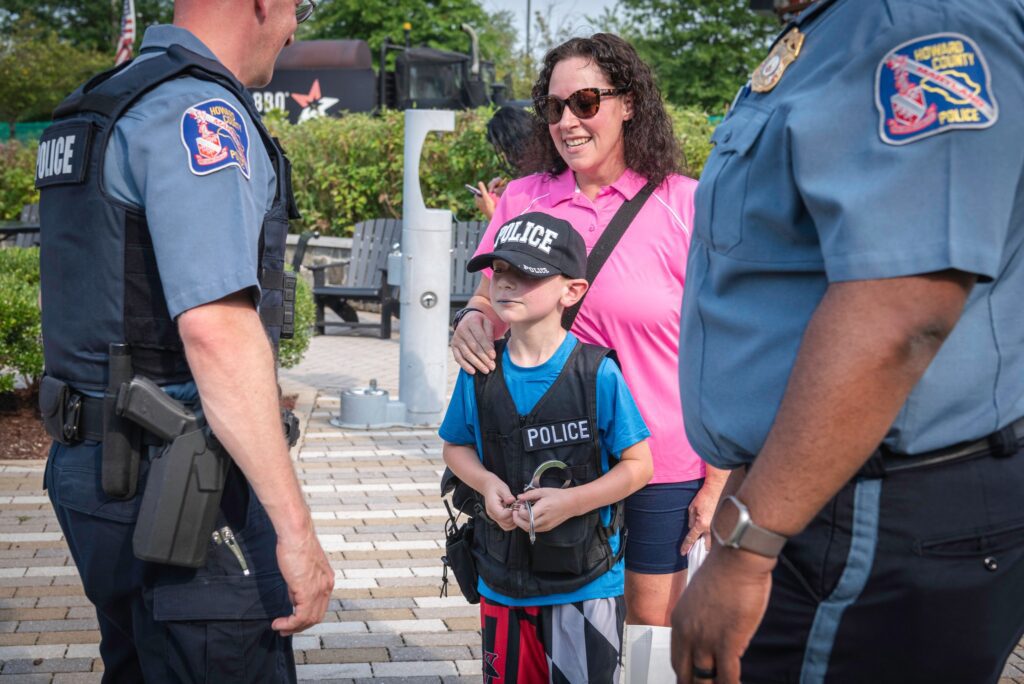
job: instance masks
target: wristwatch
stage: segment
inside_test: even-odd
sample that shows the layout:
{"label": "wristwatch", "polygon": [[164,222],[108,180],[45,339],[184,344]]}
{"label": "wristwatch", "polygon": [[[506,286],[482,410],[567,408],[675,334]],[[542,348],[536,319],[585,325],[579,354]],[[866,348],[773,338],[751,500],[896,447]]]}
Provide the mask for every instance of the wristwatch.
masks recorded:
{"label": "wristwatch", "polygon": [[779,554],[787,541],[786,537],[763,528],[752,522],[748,509],[736,496],[727,496],[722,502],[712,521],[711,529],[718,543],[726,547],[746,550],[770,558],[776,558]]}
{"label": "wristwatch", "polygon": [[466,307],[458,310],[455,314],[453,318],[452,327],[453,332],[457,327],[461,321],[468,313],[473,312],[478,312],[483,313],[480,309],[472,307]]}

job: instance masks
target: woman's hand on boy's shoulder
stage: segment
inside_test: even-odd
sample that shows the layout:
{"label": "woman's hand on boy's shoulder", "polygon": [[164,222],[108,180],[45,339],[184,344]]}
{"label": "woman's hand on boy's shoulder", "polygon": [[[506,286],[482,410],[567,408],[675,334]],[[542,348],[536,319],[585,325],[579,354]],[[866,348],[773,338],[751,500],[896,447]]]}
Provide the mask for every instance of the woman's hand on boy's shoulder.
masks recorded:
{"label": "woman's hand on boy's shoulder", "polygon": [[[577,493],[572,489],[540,488],[526,491],[517,497],[517,503],[522,504],[528,502],[532,505],[534,528],[535,532],[545,532],[554,529],[570,518],[579,515]],[[529,532],[530,528],[530,512],[525,505],[519,505],[515,511],[514,521],[519,528]]]}

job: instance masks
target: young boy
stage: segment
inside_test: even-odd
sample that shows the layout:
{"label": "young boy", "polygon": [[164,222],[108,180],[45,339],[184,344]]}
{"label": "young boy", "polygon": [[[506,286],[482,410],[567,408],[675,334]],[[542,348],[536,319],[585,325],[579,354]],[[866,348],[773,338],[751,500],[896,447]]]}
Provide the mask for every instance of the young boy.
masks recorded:
{"label": "young boy", "polygon": [[441,429],[446,464],[463,482],[477,492],[487,513],[476,520],[472,551],[479,575],[484,682],[617,682],[625,611],[623,596],[624,575],[621,500],[646,484],[652,474],[647,430],[618,367],[605,348],[583,344],[561,327],[562,312],[579,301],[587,290],[585,243],[568,222],[535,211],[512,219],[497,232],[493,251],[470,260],[469,271],[493,268],[490,296],[496,314],[511,327],[509,339],[495,343],[499,361],[494,372],[472,376],[461,372]]}

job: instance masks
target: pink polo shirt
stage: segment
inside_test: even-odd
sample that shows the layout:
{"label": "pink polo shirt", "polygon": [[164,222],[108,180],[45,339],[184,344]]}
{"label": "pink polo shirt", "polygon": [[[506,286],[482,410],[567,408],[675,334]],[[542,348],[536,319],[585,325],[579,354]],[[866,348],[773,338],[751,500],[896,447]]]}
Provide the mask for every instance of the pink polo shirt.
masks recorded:
{"label": "pink polo shirt", "polygon": [[[652,194],[598,274],[574,324],[573,331],[581,341],[615,348],[630,390],[651,433],[649,441],[654,463],[653,484],[692,481],[704,476],[704,463],[690,446],[685,436],[678,382],[678,352],[681,305],[697,181],[675,174],[664,181]],[[555,178],[540,173],[511,182],[502,195],[491,222],[478,247],[477,254],[491,251],[496,230],[508,220],[527,211],[541,211],[569,221],[584,238],[589,253],[620,206],[643,188],[647,179],[628,169],[616,182],[602,189],[593,202],[577,189],[573,173],[567,170]]]}

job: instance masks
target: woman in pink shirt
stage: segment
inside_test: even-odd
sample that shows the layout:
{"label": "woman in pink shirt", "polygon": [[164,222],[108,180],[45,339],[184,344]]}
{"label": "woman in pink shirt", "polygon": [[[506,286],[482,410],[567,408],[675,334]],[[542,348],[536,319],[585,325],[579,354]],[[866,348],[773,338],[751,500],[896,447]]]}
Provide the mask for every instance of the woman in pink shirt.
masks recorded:
{"label": "woman in pink shirt", "polygon": [[[570,221],[591,250],[618,209],[651,181],[655,188],[597,276],[572,328],[579,340],[616,349],[623,372],[652,435],[649,441],[656,471],[650,485],[626,500],[626,585],[627,623],[669,626],[671,611],[685,585],[687,550],[707,530],[727,474],[706,466],[686,441],[677,382],[680,309],[696,182],[678,173],[680,152],[651,71],[629,44],[612,34],[571,39],[548,53],[533,91],[536,109],[537,165],[547,171],[511,182],[502,196],[477,252],[490,251],[497,228],[516,215],[539,210]],[[452,343],[454,358],[468,373],[492,371],[496,365],[492,341],[505,330],[489,303],[489,270],[467,307],[459,313]]]}

